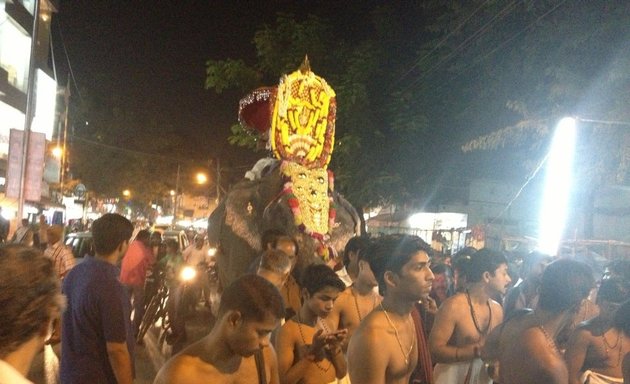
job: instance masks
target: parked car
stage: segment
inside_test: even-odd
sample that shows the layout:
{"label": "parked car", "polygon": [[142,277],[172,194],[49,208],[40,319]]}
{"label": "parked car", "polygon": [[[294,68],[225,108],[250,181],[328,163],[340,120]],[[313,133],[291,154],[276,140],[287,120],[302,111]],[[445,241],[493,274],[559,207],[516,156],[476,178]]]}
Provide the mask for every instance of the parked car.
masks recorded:
{"label": "parked car", "polygon": [[155,228],[153,232],[160,232],[162,236],[162,241],[166,241],[168,239],[172,239],[176,240],[179,245],[180,251],[182,251],[188,247],[189,243],[189,239],[184,230],[163,229],[159,228]]}
{"label": "parked car", "polygon": [[82,261],[86,255],[90,256],[94,256],[93,242],[92,238],[92,234],[89,230],[85,232],[78,232],[68,233],[65,238],[64,244],[71,249],[74,256],[77,262]]}

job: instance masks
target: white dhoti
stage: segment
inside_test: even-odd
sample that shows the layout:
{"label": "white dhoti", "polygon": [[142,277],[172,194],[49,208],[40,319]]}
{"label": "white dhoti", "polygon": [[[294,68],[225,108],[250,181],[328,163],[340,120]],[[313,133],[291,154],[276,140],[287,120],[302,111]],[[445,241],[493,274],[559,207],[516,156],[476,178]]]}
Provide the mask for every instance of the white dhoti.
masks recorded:
{"label": "white dhoti", "polygon": [[605,375],[590,370],[586,370],[581,377],[581,382],[585,384],[609,384],[622,383],[624,382],[623,378],[618,378]]}
{"label": "white dhoti", "polygon": [[[478,358],[471,361],[454,363],[439,363],[434,366],[434,384],[491,384],[492,382],[485,369],[485,363],[480,359]],[[466,376],[470,377],[468,381],[466,381]]]}

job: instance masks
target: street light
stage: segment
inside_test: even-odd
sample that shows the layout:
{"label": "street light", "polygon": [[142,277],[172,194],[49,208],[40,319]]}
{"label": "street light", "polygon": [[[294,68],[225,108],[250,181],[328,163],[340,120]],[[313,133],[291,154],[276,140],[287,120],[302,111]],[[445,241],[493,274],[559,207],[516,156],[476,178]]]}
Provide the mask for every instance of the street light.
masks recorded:
{"label": "street light", "polygon": [[196,175],[196,182],[199,184],[205,184],[208,182],[208,178],[207,175],[201,172],[198,172]]}
{"label": "street light", "polygon": [[127,198],[131,196],[131,194],[130,190],[126,189],[122,191],[122,195]]}
{"label": "street light", "polygon": [[56,158],[60,160],[63,154],[63,150],[61,147],[57,146],[52,149],[52,155]]}

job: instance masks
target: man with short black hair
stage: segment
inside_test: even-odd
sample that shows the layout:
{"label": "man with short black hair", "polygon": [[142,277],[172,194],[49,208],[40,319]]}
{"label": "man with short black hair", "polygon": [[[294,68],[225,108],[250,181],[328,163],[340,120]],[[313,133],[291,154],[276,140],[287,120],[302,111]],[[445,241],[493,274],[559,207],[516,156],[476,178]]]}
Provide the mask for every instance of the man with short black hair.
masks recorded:
{"label": "man with short black hair", "polygon": [[[371,267],[372,260],[371,258],[372,254],[364,251],[369,246],[369,242],[361,241],[360,246],[355,245],[356,254],[351,250],[348,259],[344,254],[344,263],[351,258],[356,265],[357,269],[356,274],[353,279],[353,283],[342,292],[337,299],[330,315],[326,318],[326,322],[330,325],[332,330],[341,329],[347,329],[348,333],[348,341],[363,319],[373,310],[377,308],[382,299],[377,290],[378,282]],[[343,344],[344,353],[347,348],[347,342]]]}
{"label": "man with short black hair", "polygon": [[597,293],[597,304],[600,310],[599,315],[580,324],[571,335],[565,352],[569,373],[569,383],[573,384],[606,382],[619,383],[623,382],[622,369],[620,362],[624,354],[630,351],[630,337],[624,336],[623,331],[616,326],[614,320],[619,308],[630,294],[630,276],[624,271],[630,271],[630,261],[620,261],[616,264],[621,268],[604,276]]}
{"label": "man with short black hair", "polygon": [[358,261],[361,253],[370,243],[370,239],[366,236],[355,236],[348,241],[344,249],[342,261],[344,267],[336,272],[342,280],[347,286],[351,286],[358,275],[359,271]]}
{"label": "man with short black hair", "polygon": [[434,370],[435,384],[448,384],[456,382],[463,382],[465,377],[471,377],[471,383],[487,383],[491,381],[485,373],[480,355],[487,336],[495,327],[503,321],[503,313],[501,305],[491,298],[497,295],[505,293],[511,280],[508,274],[508,267],[506,257],[499,252],[485,248],[476,252],[467,268],[467,287],[463,293],[459,293],[447,299],[438,310],[434,322],[429,338],[429,343],[433,361],[437,363]]}
{"label": "man with short black hair", "polygon": [[332,269],[325,265],[309,265],[303,272],[301,282],[303,303],[294,317],[289,320],[279,329],[275,346],[278,352],[278,365],[283,384],[310,383],[330,383],[345,377],[347,373],[347,364],[341,346],[347,335],[346,330],[332,330],[323,320],[331,313],[335,300],[344,289],[345,285],[339,278]]}
{"label": "man with short black hair", "polygon": [[60,372],[61,381],[65,384],[104,383],[130,384],[133,380],[133,338],[130,322],[130,308],[128,294],[118,279],[119,272],[117,265],[127,250],[134,227],[129,220],[119,214],[106,214],[94,221],[92,228],[93,243],[96,255],[87,259],[72,269],[65,278],[63,289],[68,301],[67,309],[62,316],[62,352]]}
{"label": "man with short black hair", "polygon": [[188,347],[168,361],[157,374],[154,384],[240,383],[279,384],[276,355],[273,348],[269,343],[270,334],[278,325],[284,314],[284,307],[281,296],[273,285],[263,278],[255,275],[245,275],[235,281],[223,292],[217,319],[212,331],[202,339]]}
{"label": "man with short black hair", "polygon": [[563,328],[570,325],[582,302],[588,295],[594,284],[592,272],[586,264],[568,259],[560,259],[548,265],[542,276],[538,305],[534,311],[523,310],[498,327],[488,336],[483,351],[483,359],[490,364],[498,362],[499,371],[498,378],[494,377],[495,381],[508,384],[528,384],[532,383],[565,384],[569,381],[567,366],[557,343],[558,335]]}
{"label": "man with short black hair", "polygon": [[39,250],[21,245],[13,244],[0,248],[0,304],[0,325],[0,383],[7,384],[32,384],[25,378],[29,370],[34,357],[41,351],[48,336],[53,320],[57,319],[63,308],[64,301],[60,291],[59,281],[50,260],[43,256]]}
{"label": "man with short black hair", "polygon": [[370,259],[370,266],[378,281],[380,290],[384,297],[382,302],[361,323],[354,333],[348,348],[348,363],[351,382],[365,384],[379,383],[398,384],[408,383],[411,375],[418,363],[419,348],[416,330],[411,313],[416,302],[429,296],[434,275],[430,269],[430,258],[432,251],[429,245],[417,236],[399,235],[391,235],[376,239],[366,250],[366,258]]}

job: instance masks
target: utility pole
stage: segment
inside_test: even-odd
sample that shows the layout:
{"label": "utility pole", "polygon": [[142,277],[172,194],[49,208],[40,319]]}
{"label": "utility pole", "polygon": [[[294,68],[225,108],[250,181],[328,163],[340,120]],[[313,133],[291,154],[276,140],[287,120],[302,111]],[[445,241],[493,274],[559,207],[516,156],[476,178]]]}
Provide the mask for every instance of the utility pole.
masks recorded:
{"label": "utility pole", "polygon": [[177,169],[176,180],[176,184],[174,197],[173,212],[172,226],[175,227],[177,214],[179,192],[180,176],[180,164],[178,163]]}
{"label": "utility pole", "polygon": [[39,22],[40,4],[41,0],[36,0],[33,15],[33,28],[31,38],[30,56],[27,87],[27,100],[25,114],[22,149],[23,154],[21,164],[19,195],[18,196],[18,220],[23,219],[25,197],[24,192],[26,181],[26,173],[31,126],[34,112],[34,93],[35,80],[37,37],[39,33]]}
{"label": "utility pole", "polygon": [[217,205],[219,204],[220,200],[220,188],[221,178],[220,165],[220,161],[218,157],[216,159],[216,191],[217,197],[216,201]]}
{"label": "utility pole", "polygon": [[67,141],[68,119],[69,108],[70,90],[70,74],[68,74],[68,79],[66,88],[64,92],[64,101],[65,105],[64,118],[64,122],[63,139],[61,161],[60,184],[60,191],[63,204],[65,172],[67,157]]}

